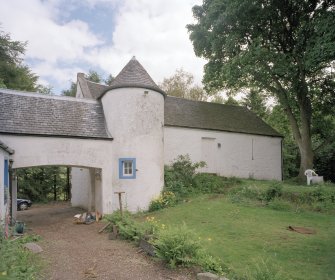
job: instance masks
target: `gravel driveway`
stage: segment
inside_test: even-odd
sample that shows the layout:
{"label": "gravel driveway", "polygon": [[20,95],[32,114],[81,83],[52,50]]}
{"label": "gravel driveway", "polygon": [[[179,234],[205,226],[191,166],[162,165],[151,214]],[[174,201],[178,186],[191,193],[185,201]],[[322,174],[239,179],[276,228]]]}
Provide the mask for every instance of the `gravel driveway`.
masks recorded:
{"label": "gravel driveway", "polygon": [[26,211],[18,212],[18,220],[25,222],[28,229],[31,229],[33,233],[40,235],[42,239],[38,244],[43,248],[42,257],[46,260],[47,264],[45,270],[45,279],[60,280],[95,279],[100,280],[104,279],[113,280],[147,280],[174,279],[178,280],[195,279],[194,275],[190,275],[188,271],[182,270],[171,270],[166,268],[159,262],[155,261],[147,256],[136,247],[130,243],[118,240],[108,240],[106,233],[98,234],[98,230],[105,224],[101,222],[85,225],[73,224],[73,215],[83,212],[81,209],[69,207],[69,204],[59,203],[60,204],[42,205],[44,206],[36,205]]}

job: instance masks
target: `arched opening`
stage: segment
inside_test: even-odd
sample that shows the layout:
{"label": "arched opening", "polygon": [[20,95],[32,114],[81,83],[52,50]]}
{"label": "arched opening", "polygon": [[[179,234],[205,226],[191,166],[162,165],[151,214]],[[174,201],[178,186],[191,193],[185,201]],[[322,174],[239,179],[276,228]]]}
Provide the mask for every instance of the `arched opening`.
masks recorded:
{"label": "arched opening", "polygon": [[23,167],[13,169],[12,197],[14,206],[12,216],[15,221],[17,217],[17,211],[26,210],[30,207],[30,201],[33,206],[44,204],[62,204],[68,206],[83,208],[83,211],[101,211],[102,197],[102,191],[101,178],[102,170],[99,168],[83,166],[46,165],[45,165],[39,165],[35,166]]}

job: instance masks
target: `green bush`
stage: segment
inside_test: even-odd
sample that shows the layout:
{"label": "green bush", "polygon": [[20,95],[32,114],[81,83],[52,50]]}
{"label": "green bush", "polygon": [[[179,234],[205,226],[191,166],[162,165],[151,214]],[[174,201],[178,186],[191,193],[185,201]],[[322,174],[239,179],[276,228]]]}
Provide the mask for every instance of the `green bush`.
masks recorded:
{"label": "green bush", "polygon": [[252,185],[250,186],[244,186],[233,189],[229,192],[228,196],[231,202],[235,203],[239,203],[244,202],[251,200],[263,200],[264,194],[264,192],[259,188],[256,186]]}
{"label": "green bush", "polygon": [[158,257],[167,262],[170,267],[183,266],[189,266],[197,264],[200,257],[201,250],[201,246],[199,240],[195,235],[193,231],[189,230],[185,225],[178,227],[169,227],[164,230],[159,231],[157,238],[153,243],[156,248],[155,252]]}
{"label": "green bush", "polygon": [[272,184],[266,191],[264,197],[265,201],[267,201],[268,202],[273,200],[274,199],[282,196],[283,188],[281,184],[276,182],[277,183]]}
{"label": "green bush", "polygon": [[[144,234],[145,236],[146,229],[145,224],[137,222],[134,220],[129,212],[125,211],[122,217],[120,211],[115,211],[114,213],[110,215],[106,215],[105,218],[107,220],[118,227],[119,236],[123,239],[127,240],[138,241]],[[109,230],[111,231],[112,229],[110,226]]]}
{"label": "green bush", "polygon": [[271,262],[269,261],[265,261],[261,260],[256,263],[253,267],[249,267],[248,271],[243,279],[248,280],[286,280],[287,278],[283,276],[283,275],[280,269]]}
{"label": "green bush", "polygon": [[268,207],[275,210],[284,211],[288,211],[293,210],[293,206],[290,202],[277,197],[276,197],[268,203]]}
{"label": "green bush", "polygon": [[204,194],[209,193],[225,193],[227,185],[225,180],[221,177],[210,174],[203,173],[199,173],[194,176],[194,182],[193,187],[194,185],[195,192],[204,193]]}
{"label": "green bush", "polygon": [[176,205],[177,201],[176,195],[173,192],[169,191],[163,191],[159,197],[151,201],[149,205],[149,212],[150,212],[173,206]]}
{"label": "green bush", "polygon": [[198,261],[198,265],[202,268],[202,270],[206,272],[210,272],[214,273],[218,275],[222,275],[229,270],[228,269],[222,262],[221,259],[216,258],[210,255],[203,253],[200,257]]}
{"label": "green bush", "polygon": [[39,258],[34,256],[30,251],[24,249],[23,246],[24,243],[37,240],[37,238],[29,236],[24,237],[20,239],[14,241],[3,238],[3,235],[0,228],[0,279],[4,279],[31,280],[38,279],[38,276],[41,269],[41,263]]}
{"label": "green bush", "polygon": [[170,166],[165,166],[164,174],[165,190],[170,191],[176,194],[180,198],[184,197],[193,192],[194,190],[193,183],[194,185],[194,178],[197,169],[205,166],[206,164],[203,162],[192,163],[188,155],[179,155],[172,163]]}

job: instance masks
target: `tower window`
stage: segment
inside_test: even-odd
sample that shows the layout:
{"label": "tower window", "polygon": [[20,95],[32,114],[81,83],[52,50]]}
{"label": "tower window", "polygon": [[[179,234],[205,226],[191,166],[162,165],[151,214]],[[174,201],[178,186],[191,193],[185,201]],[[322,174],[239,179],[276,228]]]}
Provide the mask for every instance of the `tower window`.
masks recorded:
{"label": "tower window", "polygon": [[134,158],[120,158],[119,161],[119,178],[122,179],[135,179],[136,177],[136,159]]}

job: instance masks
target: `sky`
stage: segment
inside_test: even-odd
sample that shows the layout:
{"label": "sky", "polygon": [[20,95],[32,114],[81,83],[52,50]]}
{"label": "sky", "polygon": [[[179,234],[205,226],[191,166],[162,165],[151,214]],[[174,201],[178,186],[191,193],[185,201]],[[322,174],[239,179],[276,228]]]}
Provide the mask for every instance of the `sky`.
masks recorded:
{"label": "sky", "polygon": [[60,94],[61,90],[69,88],[71,81],[76,81],[76,76],[78,72],[88,73],[90,69],[96,71],[106,78],[110,74],[116,76],[133,56],[141,63],[156,83],[162,82],[164,78],[172,76],[176,70],[181,68],[194,75],[196,83],[201,83],[205,61],[195,56],[186,25],[193,22],[192,9],[193,5],[201,5],[202,0],[0,0],[0,30],[10,33],[12,40],[27,41],[25,62],[39,78],[39,83],[52,86],[54,93]]}

